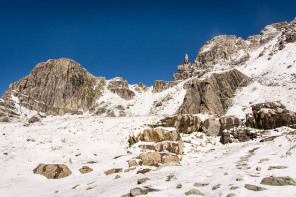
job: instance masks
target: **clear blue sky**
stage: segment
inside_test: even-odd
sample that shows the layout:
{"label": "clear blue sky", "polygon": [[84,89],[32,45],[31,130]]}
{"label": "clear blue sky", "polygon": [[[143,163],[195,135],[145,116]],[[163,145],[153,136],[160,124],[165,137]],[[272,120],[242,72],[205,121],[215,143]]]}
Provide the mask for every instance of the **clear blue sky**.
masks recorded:
{"label": "clear blue sky", "polygon": [[250,35],[258,34],[260,30],[269,24],[282,21],[292,21],[296,15],[296,0],[269,1],[251,0],[240,1],[236,0],[215,1],[157,0],[130,0],[114,1],[110,0],[100,1],[57,0],[45,1],[41,0],[31,1],[0,0],[0,96],[7,89],[10,83],[17,81],[30,73],[37,63],[53,59],[64,57],[72,59],[79,63],[95,76],[104,76],[108,79],[118,76],[128,80],[132,84],[140,82],[150,86],[156,80],[172,80],[172,74],[177,71],[177,65],[182,64],[185,52],[189,55],[189,61],[193,62],[197,55],[198,51],[206,41],[217,35],[222,34],[236,35],[246,38]]}

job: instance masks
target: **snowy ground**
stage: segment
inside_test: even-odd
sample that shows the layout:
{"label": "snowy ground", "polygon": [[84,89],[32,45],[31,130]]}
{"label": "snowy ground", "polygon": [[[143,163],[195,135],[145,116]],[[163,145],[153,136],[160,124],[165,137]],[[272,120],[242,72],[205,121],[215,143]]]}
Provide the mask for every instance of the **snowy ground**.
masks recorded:
{"label": "snowy ground", "polygon": [[[147,167],[140,166],[135,170],[125,173],[119,173],[120,179],[114,179],[117,174],[105,175],[105,171],[114,168],[128,169],[127,161],[139,155],[141,151],[134,147],[128,148],[127,138],[132,132],[138,132],[146,128],[148,124],[159,120],[162,116],[146,116],[114,118],[91,116],[87,117],[79,116],[65,116],[61,117],[48,117],[41,122],[25,126],[21,123],[0,123],[0,146],[1,150],[0,161],[0,196],[106,196],[120,196],[129,192],[131,188],[149,186],[161,191],[149,193],[145,196],[185,196],[185,192],[191,189],[198,189],[207,196],[225,196],[230,193],[234,193],[238,196],[296,196],[296,186],[263,186],[268,190],[255,192],[244,188],[244,184],[252,184],[260,186],[261,179],[269,175],[282,176],[290,176],[296,180],[296,149],[296,136],[292,135],[280,137],[271,142],[265,142],[261,143],[257,140],[243,143],[236,143],[225,145],[220,144],[218,137],[207,137],[202,133],[194,133],[190,135],[183,135],[182,139],[191,143],[185,143],[185,153],[180,155],[181,165],[160,168],[149,167],[153,170],[146,174],[135,174],[139,170]],[[62,179],[50,180],[38,174],[34,174],[33,169],[40,163],[64,163],[73,171],[71,175]],[[79,169],[85,165],[94,169],[89,174],[80,174]],[[145,184],[137,185],[137,179],[145,177],[151,178]],[[286,169],[268,170],[268,166],[279,166],[286,166]],[[193,187],[194,183],[205,183],[209,185],[202,187]],[[291,130],[281,127],[280,132],[272,131],[272,133],[278,135],[282,132]],[[169,175],[176,176],[169,181],[165,181]],[[217,184],[221,184],[219,189],[211,190]],[[181,182],[182,188],[178,189],[175,187]],[[231,186],[237,186],[239,189],[231,190]],[[261,167],[262,171],[256,171],[256,167]],[[248,152],[257,148],[253,154]],[[90,161],[98,162],[92,164],[86,163]],[[241,177],[244,181],[235,181]],[[131,150],[132,154],[126,152]],[[118,155],[122,157],[115,159]]]}

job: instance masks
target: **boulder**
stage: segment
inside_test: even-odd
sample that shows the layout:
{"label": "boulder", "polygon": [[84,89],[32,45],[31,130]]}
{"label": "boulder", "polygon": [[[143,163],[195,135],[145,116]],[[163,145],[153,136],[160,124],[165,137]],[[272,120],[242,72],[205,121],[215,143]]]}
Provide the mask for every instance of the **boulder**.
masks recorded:
{"label": "boulder", "polygon": [[167,152],[165,151],[172,153],[178,154],[182,154],[183,152],[183,141],[176,142],[172,141],[167,141],[163,142],[160,142],[154,145],[151,144],[147,145],[140,145],[138,146],[142,149],[151,150],[153,150],[157,152]]}
{"label": "boulder", "polygon": [[171,141],[179,141],[181,138],[180,134],[176,130],[170,131],[166,130],[161,128],[162,129],[155,128],[157,129],[146,129],[137,136],[131,136],[129,137],[129,141],[130,145],[131,145],[139,141],[139,139],[142,141],[150,142],[154,142]]}
{"label": "boulder", "polygon": [[166,153],[148,152],[149,153],[144,153],[140,155],[141,162],[139,162],[143,165],[152,166],[159,166],[159,164],[174,163],[179,163],[180,161],[177,155],[170,154]]}
{"label": "boulder", "polygon": [[140,158],[141,160],[143,165],[152,166],[158,166],[160,162],[161,164],[162,158],[162,157],[160,153],[153,152],[150,152],[142,154],[141,153]]}
{"label": "boulder", "polygon": [[219,120],[220,119],[211,118],[209,118],[205,120],[202,125],[202,128],[201,128],[204,133],[210,136],[218,136],[218,135],[220,132],[221,124]]}
{"label": "boulder", "polygon": [[296,124],[296,116],[295,112],[294,112],[287,110],[285,106],[279,102],[265,102],[267,103],[263,103],[252,105],[252,114],[248,114],[246,117],[246,126],[248,127],[260,129],[267,129],[265,130],[277,128],[283,126],[289,126],[295,124]]}
{"label": "boulder", "polygon": [[138,166],[138,164],[136,160],[132,160],[128,162],[129,167]]}
{"label": "boulder", "polygon": [[44,176],[49,179],[58,179],[63,178],[68,176],[72,173],[70,169],[65,165],[63,164],[39,164],[33,171],[35,174],[39,174]]}
{"label": "boulder", "polygon": [[224,130],[221,135],[220,141],[222,144],[231,143],[236,139],[240,142],[243,142],[255,139],[260,134],[258,131],[250,129],[250,128],[241,127],[237,127],[230,130]]}
{"label": "boulder", "polygon": [[160,126],[167,127],[175,127],[178,132],[183,133],[189,134],[193,132],[199,131],[202,123],[201,119],[197,116],[195,116],[191,114],[182,114],[174,116],[163,118],[165,119],[160,120]]}
{"label": "boulder", "polygon": [[273,176],[269,177],[263,178],[260,184],[275,186],[284,186],[289,185],[296,186],[296,183],[294,179],[288,176],[284,177],[274,177]]}
{"label": "boulder", "polygon": [[229,130],[233,128],[242,126],[243,124],[241,120],[237,117],[233,116],[225,116],[219,119],[219,121],[221,126],[220,128],[220,132],[221,132],[226,129],[227,130]]}

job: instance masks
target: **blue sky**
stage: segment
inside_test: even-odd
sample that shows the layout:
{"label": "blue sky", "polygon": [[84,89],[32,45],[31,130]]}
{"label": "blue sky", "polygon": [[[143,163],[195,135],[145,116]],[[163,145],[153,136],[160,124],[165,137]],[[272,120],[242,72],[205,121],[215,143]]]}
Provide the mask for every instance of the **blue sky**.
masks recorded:
{"label": "blue sky", "polygon": [[172,80],[172,74],[177,71],[177,65],[182,64],[185,52],[189,55],[189,61],[193,62],[197,55],[198,51],[206,41],[219,34],[237,35],[246,39],[250,35],[258,34],[262,28],[269,24],[282,21],[292,21],[296,16],[296,1],[292,0],[271,1],[240,1],[236,0],[222,1],[193,1],[155,0],[89,1],[68,0],[34,1],[28,0],[24,1],[0,0],[0,94],[1,96],[10,84],[29,74],[37,63],[64,57],[72,59],[79,63],[95,76],[104,76],[108,79],[118,76],[128,80],[132,84],[142,82],[147,85],[151,86],[155,80]]}

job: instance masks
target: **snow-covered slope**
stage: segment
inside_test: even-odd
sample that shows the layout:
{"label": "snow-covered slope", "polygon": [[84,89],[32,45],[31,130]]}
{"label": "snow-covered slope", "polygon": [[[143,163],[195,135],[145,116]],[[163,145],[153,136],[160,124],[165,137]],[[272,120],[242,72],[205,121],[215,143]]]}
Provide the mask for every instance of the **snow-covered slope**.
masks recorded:
{"label": "snow-covered slope", "polygon": [[[185,142],[186,140],[184,154],[179,156],[181,160],[181,166],[155,167],[145,167],[139,166],[134,170],[106,176],[104,172],[112,168],[119,168],[128,169],[127,161],[140,154],[140,149],[135,146],[128,148],[127,138],[131,133],[145,129],[149,123],[159,120],[162,116],[146,116],[114,118],[100,117],[65,116],[61,117],[49,117],[38,123],[25,127],[20,123],[5,123],[0,124],[1,167],[0,172],[0,196],[7,197],[16,196],[119,196],[126,194],[133,188],[148,186],[161,191],[149,193],[145,196],[183,196],[191,189],[198,189],[207,196],[225,196],[230,193],[234,193],[238,196],[296,196],[295,186],[284,186],[280,187],[260,185],[261,179],[270,175],[279,176],[290,176],[295,179],[296,135],[284,135],[273,141],[260,143],[259,140],[223,145],[219,141],[219,137],[208,137],[201,133],[183,134],[182,137]],[[43,176],[33,173],[33,169],[40,163],[65,163],[72,172],[71,176],[61,179],[48,179]],[[244,184],[252,184],[267,188],[267,190],[258,192],[247,190]],[[83,166],[90,166],[94,171],[82,175],[78,170]],[[136,174],[137,170],[147,168],[153,169],[147,174]],[[278,135],[291,130],[285,127],[271,133]],[[151,179],[141,185],[137,184],[137,179],[147,177]],[[269,166],[285,166],[285,169],[268,170]],[[194,187],[195,183],[207,184],[203,187]],[[219,188],[214,191],[213,187],[220,184]],[[182,188],[176,188],[177,184],[182,184]],[[256,167],[261,167],[261,171],[257,171]],[[120,178],[114,179],[117,174]],[[172,179],[168,181],[170,174]],[[243,181],[237,181],[239,177]],[[86,163],[93,161],[97,163]],[[127,151],[132,151],[129,155]]]}

